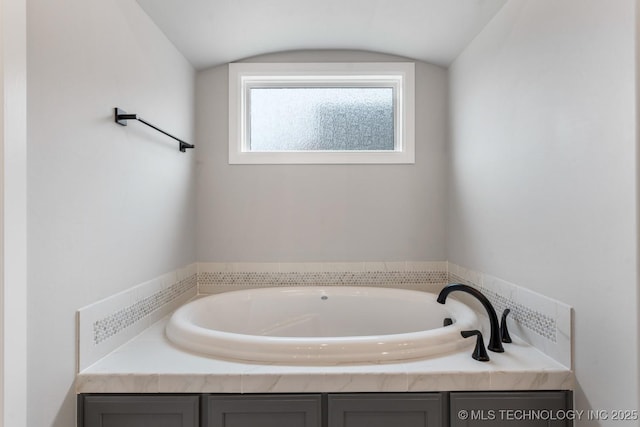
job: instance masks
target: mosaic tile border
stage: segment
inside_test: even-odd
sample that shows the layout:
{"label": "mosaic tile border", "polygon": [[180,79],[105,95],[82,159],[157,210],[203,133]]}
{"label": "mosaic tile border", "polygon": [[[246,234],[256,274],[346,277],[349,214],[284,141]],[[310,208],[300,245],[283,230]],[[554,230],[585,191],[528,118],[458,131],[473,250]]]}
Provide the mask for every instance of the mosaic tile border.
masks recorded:
{"label": "mosaic tile border", "polygon": [[148,316],[165,305],[170,303],[190,290],[197,288],[197,273],[192,275],[172,285],[138,301],[135,303],[93,323],[93,340],[96,345],[110,338],[135,323]]}
{"label": "mosaic tile border", "polygon": [[129,340],[185,302],[197,295],[197,265],[195,263],[165,274],[82,308],[77,311],[77,329],[78,333],[77,354],[77,370],[81,371]]}
{"label": "mosaic tile border", "polygon": [[[476,288],[485,294],[494,306],[499,317],[508,307],[512,311],[507,318],[510,333],[525,341],[566,367],[573,369],[573,308],[563,303],[528,289],[487,274],[471,270],[449,262],[448,269],[450,282],[467,284]],[[476,304],[480,313],[482,309],[475,301],[468,301],[471,305]]]}
{"label": "mosaic tile border", "polygon": [[449,283],[460,283],[469,285],[481,291],[490,301],[499,317],[508,308],[511,310],[509,315],[512,319],[530,330],[554,343],[557,343],[557,331],[556,320],[549,316],[525,306],[493,291],[485,287],[472,282],[454,274],[449,273]]}
{"label": "mosaic tile border", "polygon": [[446,284],[448,275],[446,271],[366,271],[352,272],[198,272],[198,286],[214,286],[218,285],[233,286],[253,286],[257,287],[278,286],[344,285],[353,286],[369,285],[374,286],[413,284]]}

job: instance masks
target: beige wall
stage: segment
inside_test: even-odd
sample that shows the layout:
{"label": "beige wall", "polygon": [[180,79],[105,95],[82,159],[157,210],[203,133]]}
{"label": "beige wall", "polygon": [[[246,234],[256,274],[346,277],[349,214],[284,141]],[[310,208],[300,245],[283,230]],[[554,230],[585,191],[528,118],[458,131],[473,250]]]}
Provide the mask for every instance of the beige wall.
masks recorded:
{"label": "beige wall", "polygon": [[[414,165],[228,165],[228,73],[226,65],[202,71],[198,75],[197,84],[198,198],[198,260],[205,262],[252,262],[445,260],[446,207],[445,154],[447,99],[447,74],[444,68],[416,61],[416,161]],[[250,59],[255,62],[296,62],[401,61],[406,59],[365,52],[334,51],[276,53]]]}
{"label": "beige wall", "polygon": [[76,0],[50,1],[30,0],[28,4],[28,342],[29,403],[38,409],[28,411],[28,426],[75,426],[74,374],[76,369],[75,312],[78,308],[195,261],[195,157],[193,151],[180,154],[175,141],[134,121],[124,128],[113,123],[113,108],[117,106],[135,113],[189,141],[193,140],[194,94],[195,72],[133,0],[98,1]]}
{"label": "beige wall", "polygon": [[575,310],[575,369],[577,376],[576,404],[578,409],[637,409],[638,401],[637,197],[636,160],[635,0],[578,0],[511,0],[455,62],[451,68],[451,133],[449,261],[505,279],[571,305]]}

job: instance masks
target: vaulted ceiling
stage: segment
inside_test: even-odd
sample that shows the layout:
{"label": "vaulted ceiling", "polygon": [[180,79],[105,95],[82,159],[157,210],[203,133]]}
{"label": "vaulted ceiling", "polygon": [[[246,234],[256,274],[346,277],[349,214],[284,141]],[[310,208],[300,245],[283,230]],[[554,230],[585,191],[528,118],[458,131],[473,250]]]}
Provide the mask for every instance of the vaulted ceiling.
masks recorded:
{"label": "vaulted ceiling", "polygon": [[372,51],[408,57],[444,66],[448,66],[493,17],[507,0],[137,0],[144,10],[197,70],[261,54],[281,51],[309,49],[348,49]]}

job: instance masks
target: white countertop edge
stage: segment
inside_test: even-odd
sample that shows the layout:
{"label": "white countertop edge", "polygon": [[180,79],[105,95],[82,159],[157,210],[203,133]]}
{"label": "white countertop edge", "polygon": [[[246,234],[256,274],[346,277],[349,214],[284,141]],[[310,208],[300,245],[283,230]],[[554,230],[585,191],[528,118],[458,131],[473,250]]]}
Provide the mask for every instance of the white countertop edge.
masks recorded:
{"label": "white countertop edge", "polygon": [[168,318],[163,318],[127,343],[81,372],[76,377],[76,393],[289,393],[398,392],[522,390],[572,390],[574,386],[574,372],[517,338],[513,344],[505,344],[505,353],[489,353],[492,361],[484,363],[473,360],[470,354],[472,347],[456,353],[419,360],[407,360],[394,363],[314,366],[266,364],[222,360],[181,350],[170,343],[164,335],[164,328]]}

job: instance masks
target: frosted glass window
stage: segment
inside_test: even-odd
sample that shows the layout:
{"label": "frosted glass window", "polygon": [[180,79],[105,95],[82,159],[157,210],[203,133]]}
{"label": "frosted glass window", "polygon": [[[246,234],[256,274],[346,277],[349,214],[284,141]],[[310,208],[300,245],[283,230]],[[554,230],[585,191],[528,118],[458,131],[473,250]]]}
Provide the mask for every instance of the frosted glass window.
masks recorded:
{"label": "frosted glass window", "polygon": [[401,163],[410,164],[415,162],[415,122],[414,63],[381,62],[375,63],[229,63],[229,164],[314,164]]}
{"label": "frosted glass window", "polygon": [[311,88],[292,87],[288,88],[251,88],[249,98],[250,111],[249,116],[249,151],[340,151],[347,150],[370,151],[391,151],[395,150],[394,135],[394,92],[392,87],[319,87]]}

